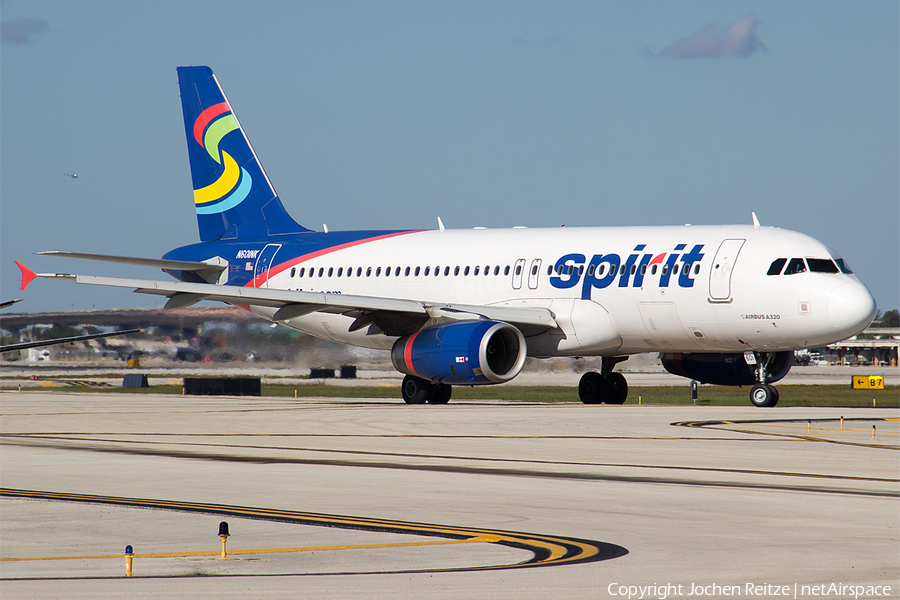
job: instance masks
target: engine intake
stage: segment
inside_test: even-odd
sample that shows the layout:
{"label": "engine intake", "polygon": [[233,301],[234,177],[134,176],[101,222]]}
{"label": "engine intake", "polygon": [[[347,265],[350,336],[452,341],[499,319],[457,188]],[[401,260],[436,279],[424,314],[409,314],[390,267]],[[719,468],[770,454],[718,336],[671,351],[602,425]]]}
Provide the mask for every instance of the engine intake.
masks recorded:
{"label": "engine intake", "polygon": [[511,380],[522,370],[526,356],[526,345],[523,334],[511,324],[493,321],[463,321],[426,329],[403,337],[394,343],[391,353],[392,363],[398,371],[416,377],[447,384],[483,385],[501,383]]}
{"label": "engine intake", "polygon": [[[732,386],[754,385],[756,382],[753,369],[746,362],[742,353],[663,353],[660,357],[664,368],[671,373],[709,384]],[[793,351],[777,352],[767,368],[767,383],[772,383],[780,380],[787,374],[793,364]]]}

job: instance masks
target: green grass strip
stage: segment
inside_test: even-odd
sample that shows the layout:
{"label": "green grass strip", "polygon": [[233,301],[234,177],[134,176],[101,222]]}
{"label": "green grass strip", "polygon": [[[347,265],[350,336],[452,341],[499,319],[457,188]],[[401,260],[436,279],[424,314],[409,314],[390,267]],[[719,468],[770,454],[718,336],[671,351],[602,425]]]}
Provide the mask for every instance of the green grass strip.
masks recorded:
{"label": "green grass strip", "polygon": [[[778,406],[794,406],[873,407],[873,400],[876,407],[900,407],[900,386],[886,386],[884,390],[854,390],[848,385],[777,385],[780,395]],[[499,385],[495,386],[454,386],[451,402],[471,400],[500,400],[514,402],[554,403],[579,403],[576,387],[552,386],[523,386]],[[399,385],[354,386],[315,384],[291,385],[263,384],[262,392],[263,397],[293,399],[296,392],[298,398],[366,398],[389,399],[401,402]],[[643,387],[635,386],[630,389],[626,405],[691,405],[690,388],[686,386],[661,386]],[[745,406],[750,404],[749,395],[750,387],[703,386],[698,389],[698,404],[718,406]],[[155,385],[149,388],[91,388],[91,393],[175,394],[182,394],[182,385]],[[46,388],[40,390],[57,393],[85,392],[86,388],[68,387]]]}

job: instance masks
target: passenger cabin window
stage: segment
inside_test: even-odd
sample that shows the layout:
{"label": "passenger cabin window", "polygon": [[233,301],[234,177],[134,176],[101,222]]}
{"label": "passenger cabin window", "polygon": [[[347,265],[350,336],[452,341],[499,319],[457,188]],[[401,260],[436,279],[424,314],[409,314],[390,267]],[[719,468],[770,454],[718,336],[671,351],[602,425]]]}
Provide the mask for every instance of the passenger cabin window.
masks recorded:
{"label": "passenger cabin window", "polygon": [[504,275],[507,276],[509,275],[510,271],[510,266],[506,265],[504,269]]}
{"label": "passenger cabin window", "polygon": [[784,272],[784,275],[790,275],[805,272],[807,271],[806,264],[802,258],[792,258]]}
{"label": "passenger cabin window", "polygon": [[808,258],[806,259],[811,272],[830,273],[838,273],[839,271],[837,266],[829,259]]}
{"label": "passenger cabin window", "polygon": [[784,258],[779,258],[772,262],[768,270],[767,275],[771,276],[775,276],[780,275],[783,268],[788,259]]}

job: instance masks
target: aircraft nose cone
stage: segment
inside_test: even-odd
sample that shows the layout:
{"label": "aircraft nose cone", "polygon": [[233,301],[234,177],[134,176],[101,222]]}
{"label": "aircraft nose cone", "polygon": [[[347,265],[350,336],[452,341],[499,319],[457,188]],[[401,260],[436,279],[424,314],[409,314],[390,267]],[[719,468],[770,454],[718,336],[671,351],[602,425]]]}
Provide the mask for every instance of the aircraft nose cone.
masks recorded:
{"label": "aircraft nose cone", "polygon": [[846,336],[842,339],[853,336],[865,329],[872,321],[876,312],[876,302],[864,285],[855,282],[843,284],[831,291],[828,301],[828,311],[831,322],[836,331]]}

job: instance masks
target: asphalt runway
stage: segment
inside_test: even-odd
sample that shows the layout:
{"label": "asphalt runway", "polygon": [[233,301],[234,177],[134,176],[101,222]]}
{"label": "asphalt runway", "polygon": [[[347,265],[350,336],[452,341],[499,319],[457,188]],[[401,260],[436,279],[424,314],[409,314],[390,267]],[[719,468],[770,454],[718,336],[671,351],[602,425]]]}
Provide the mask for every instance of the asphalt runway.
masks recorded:
{"label": "asphalt runway", "polygon": [[[770,596],[823,597],[831,585],[831,597],[900,597],[900,411],[891,409],[535,405],[492,401],[413,406],[382,400],[226,398],[3,391],[0,397],[0,589],[4,598],[238,597],[297,598],[628,598]],[[221,560],[220,521],[229,522],[228,559]],[[134,546],[133,577],[126,578],[125,545]]]}

